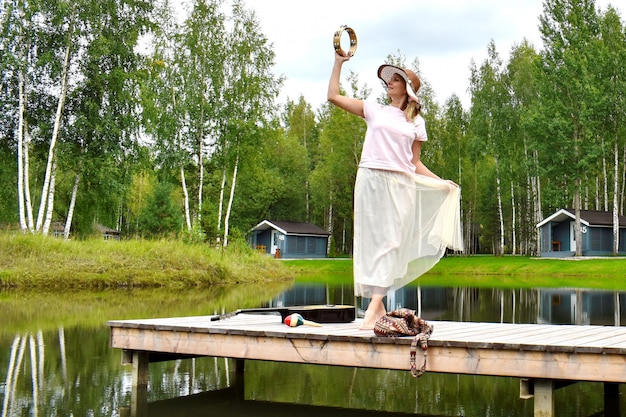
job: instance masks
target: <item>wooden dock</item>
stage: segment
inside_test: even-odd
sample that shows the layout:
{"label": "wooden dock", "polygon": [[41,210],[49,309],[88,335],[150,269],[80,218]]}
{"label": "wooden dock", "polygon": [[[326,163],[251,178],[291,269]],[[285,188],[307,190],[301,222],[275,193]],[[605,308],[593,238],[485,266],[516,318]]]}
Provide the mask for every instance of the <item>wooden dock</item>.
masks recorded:
{"label": "wooden dock", "polygon": [[[111,347],[123,349],[125,363],[133,365],[133,404],[136,410],[142,409],[142,390],[146,390],[148,363],[155,361],[184,357],[207,356],[299,363],[385,369],[409,370],[409,354],[411,338],[379,338],[370,331],[359,330],[360,318],[351,323],[325,324],[321,327],[300,326],[293,328],[284,325],[278,315],[240,314],[227,319],[212,321],[212,316],[204,316],[135,320],[109,321]],[[618,414],[619,384],[626,382],[626,327],[482,323],[433,321],[434,331],[429,341],[427,372],[515,377],[520,379],[520,397],[534,399],[534,417],[554,417],[554,389],[578,381],[605,382],[605,411]],[[418,349],[417,362],[421,364],[422,356]]]}

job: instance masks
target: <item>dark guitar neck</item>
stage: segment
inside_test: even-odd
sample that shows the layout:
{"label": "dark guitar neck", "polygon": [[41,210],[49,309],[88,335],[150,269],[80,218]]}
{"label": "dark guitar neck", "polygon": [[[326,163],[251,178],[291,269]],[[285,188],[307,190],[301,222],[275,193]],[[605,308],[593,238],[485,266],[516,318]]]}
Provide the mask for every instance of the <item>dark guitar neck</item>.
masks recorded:
{"label": "dark guitar neck", "polygon": [[251,314],[260,313],[264,314],[279,313],[282,321],[291,314],[297,313],[301,315],[304,319],[320,323],[347,323],[355,320],[355,307],[346,305],[309,305],[305,306],[278,307],[262,308],[240,309],[224,315],[212,317],[210,321],[215,321],[225,319],[240,314]]}

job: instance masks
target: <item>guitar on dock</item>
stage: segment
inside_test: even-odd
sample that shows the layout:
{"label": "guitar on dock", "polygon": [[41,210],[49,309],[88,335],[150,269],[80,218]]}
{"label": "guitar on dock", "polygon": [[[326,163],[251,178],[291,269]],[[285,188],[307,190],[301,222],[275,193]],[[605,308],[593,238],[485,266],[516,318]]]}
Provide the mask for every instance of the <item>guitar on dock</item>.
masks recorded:
{"label": "guitar on dock", "polygon": [[265,314],[274,313],[280,313],[282,322],[288,316],[295,313],[300,314],[304,319],[319,323],[348,323],[354,321],[356,316],[356,311],[354,306],[348,305],[305,305],[303,306],[275,307],[263,308],[241,309],[223,315],[211,317],[211,321],[216,321],[225,319],[243,313],[248,314],[261,313]]}

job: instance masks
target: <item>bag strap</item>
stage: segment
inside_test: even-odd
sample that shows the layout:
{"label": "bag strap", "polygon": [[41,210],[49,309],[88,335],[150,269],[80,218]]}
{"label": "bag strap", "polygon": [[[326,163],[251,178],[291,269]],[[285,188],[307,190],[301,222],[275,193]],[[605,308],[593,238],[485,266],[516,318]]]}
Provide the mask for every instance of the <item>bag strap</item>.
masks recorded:
{"label": "bag strap", "polygon": [[[410,355],[410,371],[412,376],[416,378],[422,376],[426,372],[427,356],[427,349],[428,351],[427,341],[429,336],[424,333],[420,333],[414,337],[411,344]],[[418,371],[416,361],[417,346],[418,340],[423,351],[424,357],[424,361],[422,366]]]}

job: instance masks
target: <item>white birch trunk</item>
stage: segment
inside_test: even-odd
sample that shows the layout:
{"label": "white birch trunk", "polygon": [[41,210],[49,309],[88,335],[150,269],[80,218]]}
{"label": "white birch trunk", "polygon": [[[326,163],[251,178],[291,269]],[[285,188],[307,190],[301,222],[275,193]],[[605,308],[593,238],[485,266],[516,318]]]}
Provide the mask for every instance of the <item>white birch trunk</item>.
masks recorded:
{"label": "white birch trunk", "polygon": [[199,225],[201,221],[203,197],[203,179],[204,175],[203,158],[203,140],[201,136],[200,138],[199,149],[198,153],[199,175],[198,194],[197,198],[198,204],[197,215],[196,217]]}
{"label": "white birch trunk", "polygon": [[575,237],[576,243],[575,256],[582,257],[582,239],[581,220],[580,216],[581,206],[580,183],[580,180],[576,180],[576,189],[574,197],[575,219]]}
{"label": "white birch trunk", "polygon": [[66,348],[65,341],[64,328],[60,326],[58,330],[59,350],[60,358],[61,362],[62,374],[62,380],[64,384],[68,382],[67,367],[67,363]]}
{"label": "white birch trunk", "polygon": [[517,254],[516,253],[516,247],[517,243],[516,240],[516,226],[517,222],[516,215],[517,211],[516,210],[516,203],[514,189],[514,185],[512,181],[510,183],[511,194],[512,216],[512,246],[511,250],[513,255]]}
{"label": "white birch trunk", "polygon": [[31,365],[31,378],[33,394],[32,397],[33,411],[33,415],[36,417],[38,416],[39,390],[37,366],[38,361],[35,340],[31,333],[29,336],[29,346]]}
{"label": "white birch trunk", "polygon": [[[462,173],[462,162],[461,141],[458,141],[457,145],[458,147],[458,182],[459,186],[463,184]],[[465,215],[463,207],[464,207],[463,202],[463,194],[461,191],[461,195],[460,214],[461,223],[463,226]],[[469,248],[468,242],[466,239],[464,247],[467,254],[470,251],[466,248]]]}
{"label": "white birch trunk", "polygon": [[342,253],[345,253],[346,249],[346,240],[347,235],[346,226],[346,220],[344,217],[342,228],[342,247],[341,249]]}
{"label": "white birch trunk", "polygon": [[603,176],[603,185],[604,185],[603,189],[604,193],[604,211],[608,211],[608,200],[609,202],[608,193],[608,184],[607,165],[605,149],[605,145],[604,136],[602,136],[602,154]]}
{"label": "white birch trunk", "polygon": [[33,214],[33,210],[31,197],[30,192],[30,183],[29,152],[31,140],[28,128],[28,124],[26,121],[25,125],[24,136],[24,141],[23,156],[24,160],[23,171],[24,197],[28,230],[32,233],[35,229]]}
{"label": "white birch trunk", "polygon": [[588,210],[589,208],[589,178],[587,173],[585,171],[584,180],[585,178],[584,184],[585,182],[585,196],[583,202],[583,206],[585,210]]}
{"label": "white birch trunk", "polygon": [[501,181],[499,173],[499,161],[496,156],[496,175],[497,191],[496,189],[497,194],[498,214],[500,226],[499,254],[500,255],[504,255],[504,228],[503,215],[502,200],[501,185]]}
{"label": "white birch trunk", "polygon": [[44,343],[43,334],[41,330],[37,330],[37,344],[39,361],[38,362],[39,366],[38,367],[39,378],[40,390],[43,390],[44,380],[44,375],[45,347]]}
{"label": "white birch trunk", "polygon": [[80,171],[76,175],[74,183],[72,190],[71,198],[64,230],[64,239],[69,240],[71,228],[77,195],[77,192],[79,185],[81,177]]}
{"label": "white birch trunk", "polygon": [[42,228],[42,234],[47,236],[52,220],[54,204],[55,189],[56,179],[56,173],[57,163],[55,158],[53,162],[52,171],[50,181],[50,188],[48,194],[48,200],[46,205],[47,209],[44,221]]}
{"label": "white birch trunk", "polygon": [[4,387],[5,387],[2,411],[2,416],[9,416],[8,412],[9,408],[10,400],[9,392],[10,388],[13,384],[13,378],[19,343],[20,345],[21,335],[16,335],[11,346],[10,355],[9,359]]}
{"label": "white birch trunk", "polygon": [[619,150],[618,144],[616,139],[614,147],[614,171],[613,204],[613,255],[617,256],[619,249],[619,222],[618,201],[618,197],[619,160],[618,156]]}
{"label": "white birch trunk", "polygon": [[19,103],[18,116],[17,139],[17,151],[18,177],[17,181],[18,201],[18,209],[20,229],[25,232],[28,228],[26,221],[26,211],[24,193],[24,181],[25,177],[24,168],[24,159],[23,150],[25,146],[24,143],[24,124],[25,102],[24,79],[23,71],[19,71],[18,76],[18,97]]}
{"label": "white birch trunk", "polygon": [[305,204],[306,218],[306,222],[310,222],[310,199],[309,182],[308,177],[305,182],[305,199],[306,197]]}
{"label": "white birch trunk", "polygon": [[[529,210],[526,211],[525,220],[536,229],[536,222],[534,217],[535,215],[535,186],[534,177],[531,172],[532,166],[528,151],[526,136],[524,132],[523,139],[523,145],[526,170],[525,169],[527,187],[526,188],[526,200],[529,205]],[[534,245],[532,236],[535,235],[531,232],[530,232],[526,243],[523,244],[526,246],[526,254],[533,255],[534,250],[533,246],[536,246],[536,241]]]}
{"label": "white birch trunk", "polygon": [[49,148],[48,159],[41,196],[39,211],[37,220],[36,229],[38,232],[42,227],[46,206],[49,201],[49,194],[51,194],[53,200],[54,194],[50,186],[53,162],[55,158],[55,147],[58,138],[62,120],[62,114],[68,86],[68,80],[69,66],[71,47],[71,30],[70,32],[66,49],[61,80],[61,88],[52,135]]}
{"label": "white birch trunk", "polygon": [[185,219],[188,231],[191,231],[192,229],[190,214],[189,195],[186,183],[184,168],[181,163],[180,173],[181,177],[181,182],[183,193],[183,199],[185,215]]}
{"label": "white birch trunk", "polygon": [[239,154],[237,154],[235,165],[233,172],[233,176],[231,185],[231,189],[225,217],[224,226],[224,236],[223,247],[227,247],[228,243],[229,229],[229,222],[236,185],[237,173],[238,172]]}
{"label": "white birch trunk", "polygon": [[595,206],[596,210],[600,210],[600,186],[599,181],[600,181],[598,176],[596,176],[595,181],[595,190],[596,188],[595,197]]}
{"label": "white birch trunk", "polygon": [[226,179],[226,169],[224,166],[220,189],[219,202],[218,206],[217,237],[217,247],[220,247],[221,237],[222,218],[224,199]]}
{"label": "white birch trunk", "polygon": [[[624,199],[625,194],[626,180],[626,166],[622,171],[621,191],[620,194],[621,196],[620,215],[624,215],[624,205],[625,197]],[[624,145],[624,147],[622,161],[626,161],[626,145]]]}
{"label": "white birch trunk", "polygon": [[[536,213],[536,217],[537,223],[543,220],[542,202],[541,193],[541,179],[539,175],[535,171],[536,194],[536,200],[537,204],[535,205]],[[539,166],[538,155],[538,151],[534,150],[534,166],[537,167]]]}
{"label": "white birch trunk", "polygon": [[26,336],[23,336],[21,339],[18,351],[16,363],[14,371],[12,386],[5,389],[5,395],[9,395],[10,399],[9,409],[7,415],[10,416],[14,415],[14,410],[16,389],[17,383],[22,366],[23,359],[27,340]]}
{"label": "white birch trunk", "polygon": [[[534,206],[535,220],[534,225],[538,224],[543,218],[542,210],[541,206],[542,202],[541,197],[541,184],[540,177],[535,173],[534,177],[535,189],[535,197]],[[536,232],[536,236],[535,236],[537,252],[540,252],[540,232],[539,228],[535,228]],[[534,160],[534,168],[538,167],[538,153],[535,149],[533,158]]]}
{"label": "white birch trunk", "polygon": [[329,235],[327,245],[327,254],[330,254],[333,232],[333,218],[334,214],[333,205],[333,197],[332,190],[329,194],[329,199],[330,205],[329,203],[328,222],[328,230],[327,228]]}

